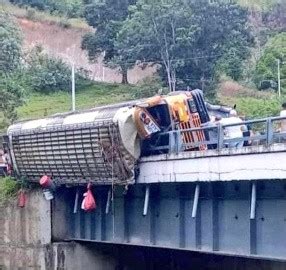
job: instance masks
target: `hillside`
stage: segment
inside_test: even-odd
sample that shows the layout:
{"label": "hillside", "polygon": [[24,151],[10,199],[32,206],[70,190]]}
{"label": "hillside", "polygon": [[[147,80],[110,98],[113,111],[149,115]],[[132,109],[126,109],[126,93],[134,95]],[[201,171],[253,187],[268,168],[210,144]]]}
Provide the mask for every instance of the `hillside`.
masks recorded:
{"label": "hillside", "polygon": [[[86,54],[86,52],[81,49],[81,41],[83,35],[93,30],[81,19],[66,19],[62,17],[53,16],[46,12],[42,12],[18,7],[10,4],[6,1],[0,0],[0,10],[4,10],[14,15],[23,33],[24,43],[24,48],[27,50],[39,45],[50,55],[61,58],[68,62],[74,61],[77,68],[82,68],[88,71],[92,80],[116,83],[121,83],[121,75],[116,70],[104,67],[101,58],[94,63],[90,63]],[[153,74],[155,70],[152,68],[147,68],[143,70],[136,66],[134,69],[128,71],[129,83],[134,84]]]}
{"label": "hillside", "polygon": [[[31,48],[36,45],[41,45],[48,54],[64,59],[66,61],[75,61],[77,68],[82,68],[89,71],[91,79],[98,81],[112,82],[117,83],[121,82],[121,75],[115,70],[103,66],[102,59],[98,59],[97,63],[90,63],[85,53],[81,48],[81,40],[83,35],[91,30],[88,27],[82,28],[71,27],[67,28],[62,27],[57,24],[51,24],[47,22],[32,21],[25,18],[18,18],[17,20],[23,32],[24,38],[24,45],[26,49]],[[147,76],[152,75],[153,71],[152,69],[148,69],[142,70],[138,67],[129,71],[128,75],[130,83],[136,83]]]}
{"label": "hillside", "polygon": [[[274,116],[279,113],[281,99],[280,101],[274,93],[258,92],[252,89],[246,88],[235,82],[229,81],[224,81],[218,87],[218,103],[229,106],[237,105],[237,109],[240,115],[244,115],[248,118],[256,118]],[[87,109],[102,105],[115,103],[134,99],[134,95],[139,88],[134,86],[129,85],[102,83],[93,83],[77,91],[76,96],[76,107],[78,110],[83,109]],[[39,118],[61,112],[65,112],[71,110],[71,94],[64,92],[59,92],[48,95],[35,93],[28,97],[28,102],[23,106],[18,109],[19,120],[32,119]]]}
{"label": "hillside", "polygon": [[[97,81],[81,89],[77,89],[76,101],[78,109],[84,109],[93,107],[97,105],[106,104],[132,99],[136,90],[135,86],[117,84],[121,81],[121,76],[116,71],[104,66],[101,58],[95,63],[90,63],[85,53],[81,48],[81,41],[83,35],[93,30],[82,20],[78,18],[72,19],[52,15],[46,12],[42,12],[11,5],[4,0],[0,0],[0,10],[3,9],[14,15],[22,31],[24,39],[24,50],[28,50],[35,46],[39,45],[50,55],[58,57],[63,59],[67,62],[74,61],[77,67],[88,70],[92,80]],[[217,88],[218,96],[217,102],[223,104],[230,106],[237,104],[239,113],[250,117],[259,117],[263,116],[276,115],[279,110],[281,101],[277,99],[275,94],[271,93],[263,93],[259,92],[254,89],[249,89],[243,84],[234,86],[236,90],[232,93],[233,84],[228,91],[223,83]],[[58,92],[47,95],[32,92],[27,96],[25,105],[17,109],[20,120],[25,119],[42,117],[56,113],[70,110],[70,95],[65,92]],[[128,72],[129,82],[134,84],[149,76],[153,75],[155,69],[151,68],[141,69],[137,67]],[[241,0],[240,3],[254,9],[269,9],[273,3],[280,0],[266,1],[262,0],[250,1]],[[258,28],[260,27],[261,19],[260,16],[255,22]],[[260,47],[252,53],[253,59],[256,52],[261,53]],[[254,11],[252,19],[256,19]]]}
{"label": "hillside", "polygon": [[[86,109],[95,107],[101,105],[115,103],[119,102],[133,99],[133,94],[136,89],[133,86],[117,84],[101,83],[94,83],[81,89],[76,91],[76,109]],[[71,110],[71,94],[64,92],[56,92],[58,93],[47,94],[49,95],[34,93],[28,97],[28,102],[23,106],[18,109],[19,120],[39,118],[61,112],[65,112]]]}
{"label": "hillside", "polygon": [[279,3],[283,3],[281,2],[285,0],[238,0],[239,4],[243,6],[245,6],[252,9],[261,10],[269,10],[274,4]]}

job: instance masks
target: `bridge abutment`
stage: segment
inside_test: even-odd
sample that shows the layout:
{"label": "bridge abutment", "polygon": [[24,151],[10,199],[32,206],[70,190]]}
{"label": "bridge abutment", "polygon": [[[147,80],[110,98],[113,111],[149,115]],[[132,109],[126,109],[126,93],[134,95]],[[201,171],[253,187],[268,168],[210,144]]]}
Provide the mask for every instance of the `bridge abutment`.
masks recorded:
{"label": "bridge abutment", "polygon": [[[56,221],[62,215],[59,213],[52,214],[52,208],[50,203],[44,199],[41,190],[33,190],[28,193],[27,202],[25,208],[19,208],[15,200],[8,202],[0,208],[0,270],[77,270],[81,269],[90,270],[99,269],[114,270],[116,265],[116,260],[110,255],[108,256],[103,254],[98,250],[92,250],[84,245],[73,242],[54,242],[52,235],[52,215]],[[53,224],[63,232],[67,225],[64,218]],[[58,226],[62,223],[62,227]]]}

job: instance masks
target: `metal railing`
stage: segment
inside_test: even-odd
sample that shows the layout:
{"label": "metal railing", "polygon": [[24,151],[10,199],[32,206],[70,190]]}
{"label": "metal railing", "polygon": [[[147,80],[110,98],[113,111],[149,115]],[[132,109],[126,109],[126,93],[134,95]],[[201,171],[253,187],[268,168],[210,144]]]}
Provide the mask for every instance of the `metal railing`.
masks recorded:
{"label": "metal railing", "polygon": [[[168,144],[156,146],[152,146],[150,150],[159,153],[177,153],[185,151],[188,149],[198,150],[204,145],[206,149],[210,149],[220,151],[226,148],[240,148],[250,146],[257,146],[261,145],[268,147],[275,143],[286,143],[286,131],[282,132],[278,131],[278,125],[284,119],[286,123],[286,117],[271,117],[267,118],[251,120],[233,124],[222,125],[218,123],[210,123],[211,126],[203,126],[198,128],[171,130],[173,131],[164,132],[157,135],[159,137],[168,135]],[[252,131],[250,135],[237,138],[228,138],[226,135],[227,128],[237,126],[242,127],[242,131]],[[187,143],[183,141],[184,133],[190,134],[195,138],[200,132],[204,133],[205,140]],[[240,146],[235,146],[236,144]]]}

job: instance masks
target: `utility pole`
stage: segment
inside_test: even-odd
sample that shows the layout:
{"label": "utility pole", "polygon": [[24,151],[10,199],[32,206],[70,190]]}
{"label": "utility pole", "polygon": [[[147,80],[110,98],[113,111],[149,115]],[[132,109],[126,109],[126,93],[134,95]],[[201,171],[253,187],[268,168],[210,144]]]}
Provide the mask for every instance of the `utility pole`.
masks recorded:
{"label": "utility pole", "polygon": [[103,52],[102,67],[102,80],[104,83],[105,79],[105,72],[104,61],[106,53],[106,51]]}
{"label": "utility pole", "polygon": [[[75,91],[75,46],[73,46],[73,56],[71,56],[67,54],[61,54],[61,56],[62,58],[67,60],[67,62],[71,67],[71,99],[72,107],[71,105],[71,110],[74,111],[76,110]],[[70,52],[70,48],[69,47],[68,52]]]}
{"label": "utility pole", "polygon": [[277,67],[278,81],[278,96],[281,97],[281,80],[280,75],[281,77],[280,72],[280,59],[277,59]]}
{"label": "utility pole", "polygon": [[72,63],[72,72],[71,76],[72,84],[72,111],[75,111],[75,66],[73,61]]}

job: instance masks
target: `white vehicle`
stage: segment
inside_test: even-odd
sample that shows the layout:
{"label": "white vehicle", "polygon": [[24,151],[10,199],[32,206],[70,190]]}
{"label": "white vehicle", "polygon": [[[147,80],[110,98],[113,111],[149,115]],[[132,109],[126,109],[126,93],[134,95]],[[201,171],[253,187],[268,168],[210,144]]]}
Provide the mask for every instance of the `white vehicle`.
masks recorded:
{"label": "white vehicle", "polygon": [[196,148],[191,144],[201,141],[205,141],[209,136],[207,131],[189,131],[189,129],[198,127],[211,120],[201,90],[192,91],[178,91],[165,96],[154,96],[153,98],[122,103],[80,112],[71,112],[63,114],[58,114],[47,118],[17,123],[9,127],[6,138],[8,142],[11,164],[15,174],[28,180],[37,182],[44,174],[52,177],[55,182],[66,184],[77,184],[91,182],[95,184],[129,184],[135,181],[137,171],[135,167],[140,156],[152,155],[172,152],[174,148],[173,134],[180,134],[179,139],[187,146],[182,151],[201,150],[206,150],[208,146],[202,145]]}

